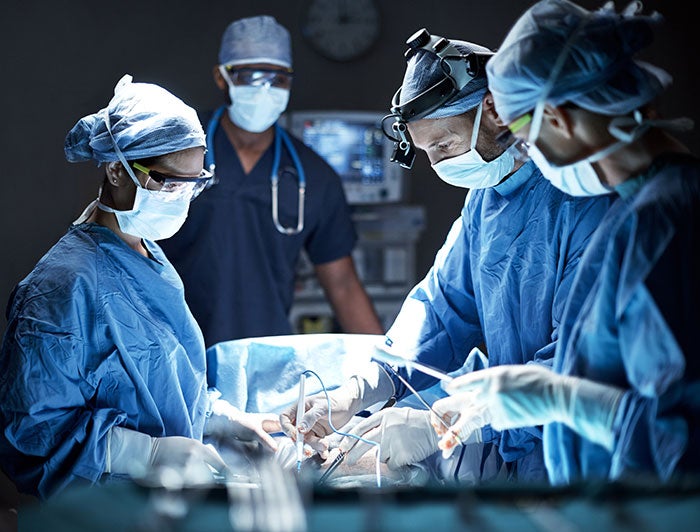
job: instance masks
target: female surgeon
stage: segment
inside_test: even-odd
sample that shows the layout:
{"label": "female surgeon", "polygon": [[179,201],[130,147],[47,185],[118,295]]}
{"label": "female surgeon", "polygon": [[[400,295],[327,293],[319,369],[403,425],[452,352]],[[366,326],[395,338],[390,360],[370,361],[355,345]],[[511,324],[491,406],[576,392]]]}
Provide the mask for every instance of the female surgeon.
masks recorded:
{"label": "female surgeon", "polygon": [[436,402],[434,408],[443,418],[460,412],[459,421],[442,438],[443,449],[485,422],[502,429],[543,423],[546,467],[551,481],[556,485],[588,479],[609,480],[638,477],[667,481],[680,475],[696,476],[700,470],[700,364],[697,357],[700,344],[700,161],[669,131],[690,125],[685,120],[660,120],[651,103],[671,81],[667,73],[633,56],[652,41],[652,27],[661,17],[640,15],[638,1],[618,15],[610,4],[592,13],[566,0],[543,0],[534,5],[518,20],[486,68],[498,115],[516,135],[529,141],[531,155],[554,185],[573,194],[599,194],[613,189],[618,197],[589,243],[570,293],[552,371],[536,365],[492,368],[456,379],[448,387],[456,395]]}
{"label": "female surgeon", "polygon": [[184,300],[183,284],[155,241],[173,235],[185,221],[190,201],[202,190],[210,175],[203,171],[205,136],[195,111],[163,88],[152,84],[132,83],[131,76],[121,78],[107,107],[78,121],[65,140],[65,157],[71,162],[92,160],[104,165],[104,179],[97,198],[13,291],[8,307],[8,324],[0,355],[0,465],[20,491],[45,498],[76,482],[95,483],[113,476],[141,474],[166,466],[178,470],[186,483],[212,481],[212,470],[222,473],[226,466],[217,452],[202,443],[203,434],[223,435],[254,431],[274,448],[274,443],[264,431],[258,414],[242,414],[207,389],[203,337]]}

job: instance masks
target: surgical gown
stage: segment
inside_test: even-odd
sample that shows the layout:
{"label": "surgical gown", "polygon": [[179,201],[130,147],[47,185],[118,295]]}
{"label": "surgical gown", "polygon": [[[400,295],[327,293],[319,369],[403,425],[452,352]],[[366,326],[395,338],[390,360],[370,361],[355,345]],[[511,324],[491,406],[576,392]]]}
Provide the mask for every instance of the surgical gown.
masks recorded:
{"label": "surgical gown", "polygon": [[182,282],[156,243],[144,242],[153,259],[139,255],[109,229],[88,223],[71,227],[15,289],[8,305],[8,327],[1,347],[0,366],[0,419],[3,430],[0,439],[0,465],[21,491],[45,498],[76,481],[98,482],[105,468],[106,434],[113,425],[122,426],[154,436],[183,436],[201,439],[208,401],[205,374],[205,351],[201,332],[185,303]]}
{"label": "surgical gown", "polygon": [[[495,187],[469,191],[460,219],[456,220],[428,275],[411,292],[387,335],[396,353],[446,371],[461,368],[471,348],[486,343],[489,365],[537,363],[551,366],[560,321],[570,286],[584,248],[611,203],[608,197],[574,198],[559,191],[545,180],[533,162],[528,162],[506,181]],[[496,444],[500,455],[509,465],[511,477],[526,481],[547,481],[542,451],[542,428],[536,427],[497,432],[486,426],[483,431],[484,442]],[[419,390],[431,386],[436,380],[419,372],[411,372],[409,382]],[[406,388],[398,379],[393,378],[399,399],[406,394]],[[408,377],[406,370],[401,368],[402,376]]]}
{"label": "surgical gown", "polygon": [[580,436],[561,424],[545,426],[545,454],[551,481],[555,484],[564,484],[585,479],[617,479],[639,474],[667,481],[676,472],[697,474],[700,470],[700,306],[700,160],[687,155],[667,155],[657,159],[648,171],[618,187],[620,196],[602,223],[582,261],[562,326],[555,367],[558,371],[610,384],[626,390],[615,420],[614,448],[612,453]]}

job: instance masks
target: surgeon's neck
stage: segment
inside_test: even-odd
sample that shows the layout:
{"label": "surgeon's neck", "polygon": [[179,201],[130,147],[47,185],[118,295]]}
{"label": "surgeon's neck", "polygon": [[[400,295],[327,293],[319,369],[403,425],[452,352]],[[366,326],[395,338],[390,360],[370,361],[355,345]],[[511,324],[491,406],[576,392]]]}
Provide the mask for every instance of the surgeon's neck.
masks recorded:
{"label": "surgeon's neck", "polygon": [[507,174],[501,182],[505,181],[518,171],[524,165],[526,161],[516,158],[514,163],[513,170],[508,174]]}
{"label": "surgeon's neck", "polygon": [[223,114],[221,122],[227,137],[235,149],[245,173],[248,174],[271,145],[274,138],[274,125],[259,133],[247,131],[235,125],[230,119],[227,113]]}
{"label": "surgeon's neck", "polygon": [[131,248],[138,253],[146,257],[150,257],[150,255],[143,244],[142,239],[122,232],[119,226],[118,222],[114,213],[104,211],[97,207],[96,206],[93,212],[88,218],[86,222],[92,222],[107,228],[111,230]]}
{"label": "surgeon's neck", "polygon": [[665,153],[689,153],[689,149],[679,141],[666,132],[657,128],[653,128],[640,138],[597,162],[598,167],[604,174],[607,184],[614,187],[645,172],[658,156]]}

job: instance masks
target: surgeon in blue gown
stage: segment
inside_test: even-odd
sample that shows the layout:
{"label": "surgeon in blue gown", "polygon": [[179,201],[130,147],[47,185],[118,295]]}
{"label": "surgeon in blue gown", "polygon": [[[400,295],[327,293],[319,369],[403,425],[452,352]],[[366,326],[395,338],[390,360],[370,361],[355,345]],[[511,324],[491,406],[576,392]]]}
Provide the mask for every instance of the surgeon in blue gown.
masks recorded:
{"label": "surgeon in blue gown", "polygon": [[700,162],[672,133],[690,127],[687,119],[661,119],[652,103],[671,82],[669,74],[636,58],[636,54],[651,42],[660,14],[644,15],[633,6],[618,14],[611,5],[593,13],[565,0],[554,0],[535,3],[515,24],[487,68],[497,110],[518,136],[529,140],[531,154],[540,160],[544,175],[564,191],[614,191],[617,198],[584,252],[561,326],[553,372],[538,368],[502,367],[463,377],[449,385],[455,395],[435,404],[439,415],[461,412],[460,425],[451,429],[463,434],[485,422],[505,428],[545,422],[545,456],[550,479],[555,485],[588,480],[644,479],[666,481],[682,475],[698,476],[700,439],[700,363],[697,356],[700,343]]}
{"label": "surgeon in blue gown", "polygon": [[[498,123],[483,68],[479,75],[437,105],[423,110],[418,119],[406,119],[411,138],[417,147],[425,151],[438,177],[455,186],[470,189],[460,217],[455,221],[427,276],[412,290],[386,336],[388,350],[401,357],[412,359],[447,372],[461,368],[473,348],[486,345],[489,366],[508,364],[551,365],[565,303],[584,248],[609,206],[608,198],[575,198],[562,193],[544,179],[534,163],[520,152],[521,144],[511,137],[506,148],[495,140],[505,129]],[[438,439],[431,426],[429,412],[404,407],[383,409],[352,429],[353,433],[382,444],[381,457],[391,468],[421,461],[438,450]],[[410,393],[395,371],[419,391],[435,385],[436,379],[417,371],[410,372],[405,368],[375,368],[346,387],[333,391],[333,421],[337,427],[345,413],[354,413],[379,400],[404,399]],[[469,443],[484,444],[484,454],[494,445],[510,479],[526,482],[547,482],[542,450],[542,429],[534,424],[530,427],[499,432],[488,427],[473,434]],[[439,57],[431,51],[418,50],[408,61],[398,104],[406,104],[443,80],[446,70]],[[308,426],[307,439],[325,435],[327,410],[322,399],[309,401],[304,421]],[[373,447],[346,437],[340,449],[349,450],[351,461]],[[456,49],[453,55],[476,53],[491,55],[489,49],[463,41],[452,41]],[[281,417],[282,427],[292,434],[296,410],[292,407]],[[480,471],[470,476],[486,481]]]}
{"label": "surgeon in blue gown", "polygon": [[93,483],[147,473],[165,466],[181,473],[185,482],[211,482],[213,469],[222,475],[227,469],[218,453],[201,442],[203,434],[236,436],[247,427],[263,432],[256,416],[241,414],[207,387],[205,351],[202,333],[185,303],[182,282],[155,241],[173,234],[184,221],[191,201],[203,188],[209,177],[203,170],[204,133],[194,110],[160,86],[133,82],[128,74],[120,80],[107,107],[78,121],[65,138],[65,155],[70,162],[91,160],[104,165],[104,179],[98,197],[12,292],[7,311],[8,324],[0,354],[0,465],[21,492],[46,498],[76,483]]}

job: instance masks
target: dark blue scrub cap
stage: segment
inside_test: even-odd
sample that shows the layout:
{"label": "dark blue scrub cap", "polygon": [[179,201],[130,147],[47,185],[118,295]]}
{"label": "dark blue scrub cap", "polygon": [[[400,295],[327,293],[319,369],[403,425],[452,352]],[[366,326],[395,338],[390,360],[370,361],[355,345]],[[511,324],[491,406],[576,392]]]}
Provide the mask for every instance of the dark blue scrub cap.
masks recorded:
{"label": "dark blue scrub cap", "polygon": [[[441,59],[435,54],[426,50],[418,50],[408,61],[399,98],[399,104],[404,104],[445,78],[441,63]],[[460,115],[478,106],[487,91],[487,80],[485,76],[481,76],[472,80],[457,94],[448,101],[423,118],[432,119]],[[451,43],[462,53],[481,52],[490,53],[490,49],[468,42],[450,39]]]}

